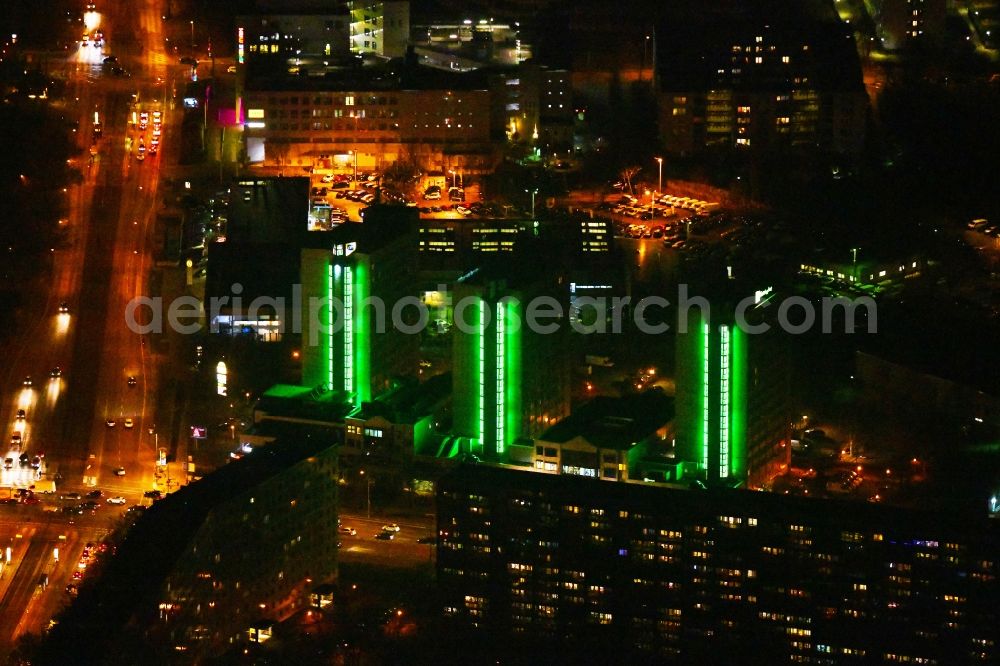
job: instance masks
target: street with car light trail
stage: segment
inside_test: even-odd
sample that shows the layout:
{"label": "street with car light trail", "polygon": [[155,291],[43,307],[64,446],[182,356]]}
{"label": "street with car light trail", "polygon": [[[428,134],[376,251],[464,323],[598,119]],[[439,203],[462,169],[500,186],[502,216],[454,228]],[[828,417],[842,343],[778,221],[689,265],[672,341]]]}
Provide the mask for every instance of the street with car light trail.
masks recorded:
{"label": "street with car light trail", "polygon": [[[66,78],[68,91],[63,103],[66,115],[80,122],[76,135],[80,153],[74,162],[84,181],[66,190],[65,241],[51,252],[48,274],[26,292],[17,332],[0,350],[5,360],[0,417],[9,437],[15,430],[22,433],[22,451],[32,456],[44,454],[43,478],[57,480],[58,491],[36,503],[0,506],[0,551],[5,556],[0,576],[0,652],[8,652],[19,634],[40,631],[61,604],[84,543],[98,540],[126,507],[107,504],[105,498],[120,494],[134,504],[155,484],[154,403],[158,360],[141,338],[126,327],[125,312],[127,301],[144,294],[151,261],[150,242],[155,216],[162,153],[137,162],[135,155],[138,132],[130,126],[134,91],[141,102],[165,99],[174,86],[163,45],[162,23],[156,1],[130,2],[108,0],[84,17],[88,29],[104,31],[103,50],[89,43],[60,61],[48,58],[49,75]],[[101,489],[100,509],[82,516],[62,513],[59,495],[72,491],[85,492]],[[102,69],[103,54],[114,53],[132,77],[110,77]],[[169,147],[171,111],[163,105],[163,149]],[[89,153],[96,120],[102,127],[93,159]],[[39,585],[40,574],[48,573],[48,586]],[[133,137],[131,154],[126,152],[126,137]],[[124,428],[126,417],[133,419],[133,428]],[[24,419],[17,419],[17,409],[25,410]],[[56,562],[53,549],[59,547],[61,556]],[[57,366],[61,376],[49,377]]]}

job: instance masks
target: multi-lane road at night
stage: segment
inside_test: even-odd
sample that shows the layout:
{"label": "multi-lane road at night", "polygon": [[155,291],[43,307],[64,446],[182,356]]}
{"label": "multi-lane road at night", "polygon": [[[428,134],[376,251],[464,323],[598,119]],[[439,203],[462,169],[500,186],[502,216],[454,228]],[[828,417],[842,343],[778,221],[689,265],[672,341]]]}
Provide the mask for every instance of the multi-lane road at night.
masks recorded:
{"label": "multi-lane road at night", "polygon": [[[0,377],[0,421],[6,428],[4,444],[18,431],[22,442],[12,450],[41,458],[37,491],[55,480],[56,493],[36,495],[37,503],[4,504],[0,510],[0,652],[7,652],[21,633],[40,631],[67,597],[65,591],[85,543],[98,541],[126,506],[106,503],[108,497],[124,496],[129,504],[140,503],[144,491],[154,488],[156,459],[154,398],[157,387],[157,358],[126,324],[125,313],[128,301],[146,293],[161,162],[169,157],[172,113],[171,95],[184,68],[168,66],[158,5],[154,0],[131,2],[106,0],[84,16],[88,33],[103,32],[103,48],[82,40],[68,58],[48,61],[49,75],[66,79],[68,95],[58,103],[69,117],[79,121],[77,166],[84,181],[65,190],[64,243],[51,251],[48,275],[27,290],[24,311],[18,321],[18,334],[0,349],[5,362]],[[133,112],[160,110],[161,151],[138,160],[138,146],[149,147],[155,129],[151,123],[142,131],[133,121]],[[16,459],[1,477],[0,498],[14,495],[17,486],[30,485],[37,474]],[[62,512],[62,507],[80,502],[58,498],[73,492],[84,493],[102,490],[97,511],[80,516]],[[128,75],[111,75],[102,60],[112,53]],[[47,586],[38,584],[42,573],[49,577]],[[58,562],[52,549],[61,549]]]}

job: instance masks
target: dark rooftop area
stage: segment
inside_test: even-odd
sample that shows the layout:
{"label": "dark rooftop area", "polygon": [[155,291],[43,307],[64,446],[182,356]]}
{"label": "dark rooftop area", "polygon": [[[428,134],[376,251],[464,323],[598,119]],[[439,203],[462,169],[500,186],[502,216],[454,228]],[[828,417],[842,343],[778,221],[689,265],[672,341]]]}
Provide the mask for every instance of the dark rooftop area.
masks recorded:
{"label": "dark rooftop area", "polygon": [[285,243],[302,247],[308,234],[308,212],[310,183],[308,177],[246,177],[233,181],[226,235],[229,243]]}
{"label": "dark rooftop area", "polygon": [[248,60],[246,76],[246,91],[293,90],[324,91],[331,92],[348,91],[431,90],[485,90],[489,88],[486,73],[481,71],[465,72],[452,72],[408,62],[401,58],[381,62],[367,61],[355,58],[337,63],[331,58],[313,59],[299,63],[299,74],[290,74],[288,62],[280,59],[256,58]]}
{"label": "dark rooftop area", "polygon": [[355,409],[344,395],[337,392],[322,390],[316,387],[307,387],[279,384],[268,389],[257,403],[255,410],[265,412],[270,415],[316,421],[331,422],[338,421]]}
{"label": "dark rooftop area", "polygon": [[214,243],[209,246],[209,257],[205,291],[206,299],[227,297],[231,300],[222,304],[227,308],[232,306],[232,300],[235,295],[234,285],[238,284],[243,288],[238,295],[246,307],[257,297],[284,297],[290,300],[292,285],[299,282],[300,253],[298,248],[290,245],[255,243]]}
{"label": "dark rooftop area", "polygon": [[674,400],[658,390],[650,390],[637,395],[619,398],[600,396],[574,410],[572,414],[544,432],[540,440],[563,443],[580,436],[600,448],[628,449],[637,442],[647,437],[673,419],[674,413]]}
{"label": "dark rooftop area", "polygon": [[683,510],[716,517],[720,506],[729,506],[735,515],[754,516],[765,515],[777,522],[796,522],[796,518],[803,518],[813,523],[820,521],[871,529],[877,526],[892,528],[895,532],[919,530],[937,535],[960,534],[971,528],[981,530],[987,538],[1000,539],[1000,522],[987,517],[984,509],[981,513],[917,510],[870,502],[799,497],[767,492],[721,488],[701,489],[633,482],[610,482],[565,474],[548,474],[478,463],[461,465],[439,481],[441,489],[468,488],[480,493],[495,492],[523,495],[544,492],[550,501],[585,502],[592,506],[613,507],[617,506],[642,507],[654,514],[667,513]]}
{"label": "dark rooftop area", "polygon": [[363,418],[370,418],[377,415],[382,416],[395,423],[412,423],[425,416],[429,415],[435,406],[452,392],[452,374],[444,373],[430,378],[423,382],[409,382],[371,402],[364,403],[362,407]]}

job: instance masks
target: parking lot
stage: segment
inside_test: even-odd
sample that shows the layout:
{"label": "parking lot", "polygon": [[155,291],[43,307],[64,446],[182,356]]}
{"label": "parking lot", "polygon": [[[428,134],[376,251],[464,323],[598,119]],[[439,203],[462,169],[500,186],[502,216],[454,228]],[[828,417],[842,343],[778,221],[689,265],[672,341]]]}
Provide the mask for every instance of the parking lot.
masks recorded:
{"label": "parking lot", "polygon": [[351,222],[362,222],[362,210],[379,198],[382,203],[410,206],[418,209],[421,218],[439,219],[498,218],[522,216],[526,213],[511,206],[489,201],[481,201],[479,185],[471,184],[465,187],[444,187],[432,184],[420,190],[415,197],[407,197],[389,188],[380,188],[379,174],[375,172],[359,172],[356,181],[353,174],[341,173],[313,174],[311,178],[310,195],[310,229],[319,230]]}

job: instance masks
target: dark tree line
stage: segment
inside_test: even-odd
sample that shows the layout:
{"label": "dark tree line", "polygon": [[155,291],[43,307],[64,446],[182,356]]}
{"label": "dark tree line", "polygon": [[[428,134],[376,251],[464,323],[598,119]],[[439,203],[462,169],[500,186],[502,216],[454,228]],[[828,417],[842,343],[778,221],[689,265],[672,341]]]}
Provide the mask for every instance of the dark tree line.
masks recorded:
{"label": "dark tree line", "polygon": [[[0,103],[0,226],[0,278],[0,310],[8,314],[15,312],[20,304],[19,297],[20,287],[47,269],[49,251],[62,243],[59,221],[66,215],[67,193],[63,191],[82,180],[75,164],[80,155],[69,119],[47,100],[33,99],[16,92]],[[20,78],[14,78],[11,68],[5,68],[0,80],[5,90],[18,90],[29,77],[19,70]],[[12,325],[12,317],[4,317],[2,326]],[[0,328],[0,337],[6,332]]]}

